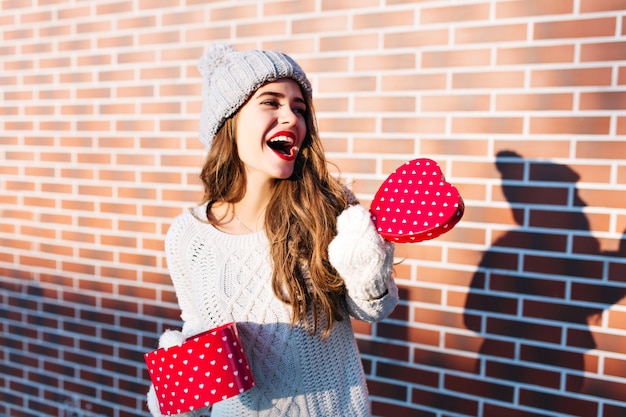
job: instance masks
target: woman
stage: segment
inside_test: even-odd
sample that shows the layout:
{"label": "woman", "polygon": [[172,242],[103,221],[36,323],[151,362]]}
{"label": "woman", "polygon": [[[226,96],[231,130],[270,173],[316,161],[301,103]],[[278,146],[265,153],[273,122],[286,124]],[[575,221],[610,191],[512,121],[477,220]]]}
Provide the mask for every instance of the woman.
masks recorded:
{"label": "woman", "polygon": [[[255,387],[238,396],[213,404],[212,417],[278,416],[370,416],[365,379],[349,317],[375,322],[389,315],[397,303],[397,289],[392,278],[393,244],[384,241],[376,231],[368,212],[329,172],[314,118],[311,84],[298,64],[285,54],[272,51],[236,51],[231,45],[215,44],[205,52],[199,67],[203,80],[200,139],[208,152],[201,176],[204,187],[203,203],[174,219],[166,238],[167,261],[184,321],[182,332],[168,331],[161,337],[160,347],[181,343],[187,337],[232,321],[236,322],[254,375]],[[152,388],[147,398],[153,416],[161,416]]]}

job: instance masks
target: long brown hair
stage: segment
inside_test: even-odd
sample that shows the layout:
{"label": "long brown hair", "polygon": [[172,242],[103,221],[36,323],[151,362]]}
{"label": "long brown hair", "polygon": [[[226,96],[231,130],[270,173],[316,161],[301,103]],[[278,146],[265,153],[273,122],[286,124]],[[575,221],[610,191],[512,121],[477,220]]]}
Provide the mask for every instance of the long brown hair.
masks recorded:
{"label": "long brown hair", "polygon": [[[310,332],[314,333],[323,326],[324,336],[328,335],[334,322],[341,321],[340,304],[345,291],[343,281],[329,263],[327,248],[336,233],[336,216],[349,205],[345,188],[330,174],[317,128],[312,102],[309,95],[302,93],[307,105],[305,115],[307,133],[295,163],[294,171],[290,178],[275,180],[264,220],[265,232],[270,243],[270,255],[273,263],[272,288],[277,297],[292,308],[292,324],[303,323]],[[237,114],[229,118],[215,136],[200,176],[204,186],[203,203],[221,202],[236,203],[244,197],[246,190],[246,178],[244,166],[238,155],[235,138]],[[209,221],[216,223],[218,219],[209,217]],[[308,319],[309,313],[314,318],[311,324]]]}

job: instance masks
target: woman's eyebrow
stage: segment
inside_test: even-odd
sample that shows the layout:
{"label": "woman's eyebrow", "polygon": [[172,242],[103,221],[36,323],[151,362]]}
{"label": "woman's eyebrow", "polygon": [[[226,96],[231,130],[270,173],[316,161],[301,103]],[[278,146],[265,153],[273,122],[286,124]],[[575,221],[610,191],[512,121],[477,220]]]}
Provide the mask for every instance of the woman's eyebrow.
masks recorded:
{"label": "woman's eyebrow", "polygon": [[[282,93],[270,91],[266,91],[259,93],[256,98],[261,98],[265,96],[269,96],[279,98],[285,98],[285,95]],[[306,104],[305,100],[303,98],[299,97],[295,97],[294,100],[295,102]]]}

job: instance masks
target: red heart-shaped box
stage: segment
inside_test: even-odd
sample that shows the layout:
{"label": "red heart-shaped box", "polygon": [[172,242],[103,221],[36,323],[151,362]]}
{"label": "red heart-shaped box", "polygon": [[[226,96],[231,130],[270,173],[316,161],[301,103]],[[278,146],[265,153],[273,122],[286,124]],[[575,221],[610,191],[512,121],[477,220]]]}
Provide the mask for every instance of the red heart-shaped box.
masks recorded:
{"label": "red heart-shaped box", "polygon": [[159,349],[145,354],[144,357],[162,414],[167,415],[177,414],[205,407],[242,393],[254,386],[253,376],[236,327],[236,323],[229,323],[188,338],[182,345]]}
{"label": "red heart-shaped box", "polygon": [[464,212],[465,207],[462,197],[453,185],[445,181],[440,168],[436,162],[427,158],[418,158],[405,163],[392,172],[380,187],[375,195],[370,208],[373,220],[380,235],[390,242],[405,243],[413,243],[433,239],[450,230],[459,222]]}

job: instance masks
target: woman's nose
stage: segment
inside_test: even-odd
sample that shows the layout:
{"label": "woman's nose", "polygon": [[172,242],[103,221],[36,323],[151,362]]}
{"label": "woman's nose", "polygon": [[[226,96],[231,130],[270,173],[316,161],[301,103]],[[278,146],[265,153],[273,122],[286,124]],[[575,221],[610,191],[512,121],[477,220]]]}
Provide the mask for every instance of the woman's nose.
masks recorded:
{"label": "woman's nose", "polygon": [[282,106],[281,108],[281,112],[279,117],[279,121],[283,124],[294,125],[297,123],[298,118],[296,113],[288,106]]}

